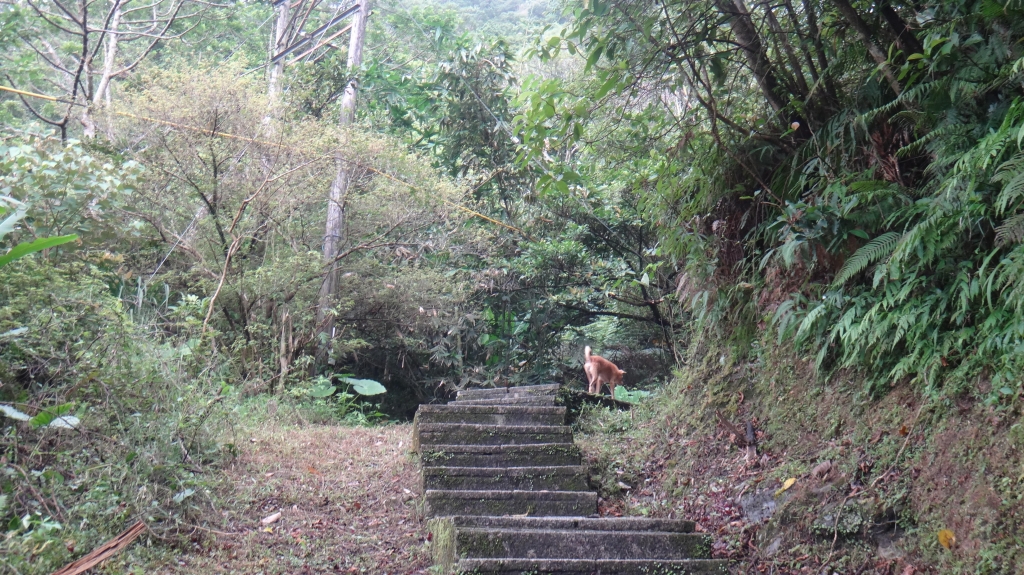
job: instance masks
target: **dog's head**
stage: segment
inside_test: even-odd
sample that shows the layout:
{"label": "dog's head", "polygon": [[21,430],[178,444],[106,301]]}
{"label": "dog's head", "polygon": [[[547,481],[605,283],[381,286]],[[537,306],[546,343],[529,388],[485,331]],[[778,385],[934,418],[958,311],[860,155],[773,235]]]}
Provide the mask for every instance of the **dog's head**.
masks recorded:
{"label": "dog's head", "polygon": [[613,377],[613,382],[617,385],[621,385],[623,380],[623,375],[627,372],[616,368]]}

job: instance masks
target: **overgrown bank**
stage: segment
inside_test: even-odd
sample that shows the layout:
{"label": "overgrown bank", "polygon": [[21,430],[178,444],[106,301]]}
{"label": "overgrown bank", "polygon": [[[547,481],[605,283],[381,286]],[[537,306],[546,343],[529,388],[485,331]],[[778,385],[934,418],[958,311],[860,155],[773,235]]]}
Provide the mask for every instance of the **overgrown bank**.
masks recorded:
{"label": "overgrown bank", "polygon": [[[630,414],[598,409],[581,418],[579,439],[603,499],[602,513],[688,518],[716,536],[715,555],[736,560],[735,572],[756,573],[832,573],[1019,573],[1024,567],[1024,543],[1020,531],[1024,504],[1024,479],[1020,468],[1024,438],[1019,395],[988,406],[967,394],[930,398],[901,387],[876,400],[864,393],[863,379],[853,372],[840,373],[823,382],[813,375],[812,361],[775,348],[740,357],[713,345],[694,352],[672,382]],[[745,423],[750,420],[756,435],[756,454],[745,446]]]}

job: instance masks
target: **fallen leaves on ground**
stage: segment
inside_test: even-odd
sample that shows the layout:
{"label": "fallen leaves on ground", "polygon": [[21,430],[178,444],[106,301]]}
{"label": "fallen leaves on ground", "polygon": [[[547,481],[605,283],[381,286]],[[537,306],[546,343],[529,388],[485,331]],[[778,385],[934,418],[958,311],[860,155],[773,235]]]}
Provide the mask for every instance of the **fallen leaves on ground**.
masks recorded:
{"label": "fallen leaves on ground", "polygon": [[188,553],[163,572],[184,573],[364,573],[398,575],[424,574],[430,563],[426,529],[416,510],[417,500],[409,495],[418,491],[418,464],[408,452],[410,425],[369,428],[313,425],[286,429],[271,425],[255,433],[235,463],[226,472],[223,491],[213,497],[217,514],[209,517],[208,528],[196,530]]}

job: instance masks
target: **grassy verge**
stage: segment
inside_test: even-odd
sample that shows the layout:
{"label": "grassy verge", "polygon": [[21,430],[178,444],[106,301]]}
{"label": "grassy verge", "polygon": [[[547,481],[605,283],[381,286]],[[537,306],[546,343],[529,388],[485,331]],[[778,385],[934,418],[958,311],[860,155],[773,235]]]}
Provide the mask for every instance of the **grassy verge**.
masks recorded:
{"label": "grassy verge", "polygon": [[[204,304],[198,297],[183,297],[177,306],[127,306],[110,292],[111,275],[83,262],[54,267],[27,260],[5,268],[0,293],[0,574],[45,575],[87,554],[140,520],[147,529],[136,541],[97,569],[105,573],[204,572],[291,573],[339,569],[363,573],[416,572],[426,561],[420,550],[424,531],[414,509],[415,473],[408,456],[410,428],[339,426],[338,422],[365,423],[374,417],[354,408],[340,414],[338,402],[298,397],[311,382],[295,381],[285,396],[251,395],[268,386],[244,354],[218,346],[203,331]],[[265,526],[259,520],[279,511],[282,519]],[[68,418],[64,427],[48,424],[58,416]]]}
{"label": "grassy verge", "polygon": [[[268,423],[248,431],[237,460],[226,470],[207,524],[190,534],[189,550],[164,568],[164,572],[189,573],[404,573],[424,573],[429,563],[426,529],[417,508],[419,492],[417,466],[409,453],[411,426],[347,427],[328,425],[284,426]],[[261,520],[279,513],[281,518],[265,526]]]}
{"label": "grassy verge", "polygon": [[[946,397],[897,386],[881,399],[868,398],[855,375],[841,374],[825,382],[814,379],[806,361],[778,352],[739,361],[713,348],[682,370],[673,381],[631,414],[595,409],[580,418],[578,440],[587,457],[603,514],[690,518],[716,537],[714,555],[734,559],[738,573],[1018,573],[1024,571],[1024,545],[1019,523],[1024,510],[1021,452],[1024,440],[1019,397],[987,405],[978,398],[987,395]],[[756,453],[738,444],[749,420],[757,436]],[[947,530],[955,537],[947,549],[938,535]]]}
{"label": "grassy verge", "polygon": [[[153,474],[160,474],[161,464],[140,470],[118,457],[119,451],[98,449],[99,442],[68,433],[47,435],[45,441],[52,452],[96,459],[92,465],[62,463],[69,457],[42,457],[50,452],[35,444],[36,464],[25,468],[6,462],[6,469],[22,469],[26,475],[13,493],[35,494],[43,513],[27,515],[27,525],[9,530],[0,555],[0,574],[47,573],[85,554],[140,518],[148,528],[138,540],[96,569],[103,573],[337,573],[404,574],[425,573],[429,563],[428,534],[421,515],[418,466],[411,451],[411,425],[357,426],[309,422],[328,419],[315,407],[296,411],[289,403],[259,399],[233,411],[242,421],[224,428],[219,445],[231,445],[232,455],[200,465],[191,463],[190,487],[155,494]],[[62,469],[68,479],[57,485],[53,469]],[[278,515],[273,522],[262,520]]]}

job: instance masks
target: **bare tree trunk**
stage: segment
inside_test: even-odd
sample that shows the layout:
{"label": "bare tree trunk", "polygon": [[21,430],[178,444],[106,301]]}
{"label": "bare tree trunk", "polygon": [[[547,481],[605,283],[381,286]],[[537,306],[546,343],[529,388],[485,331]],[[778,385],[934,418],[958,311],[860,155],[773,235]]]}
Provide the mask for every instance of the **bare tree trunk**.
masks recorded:
{"label": "bare tree trunk", "polygon": [[834,104],[837,104],[839,100],[839,92],[832,79],[834,74],[829,70],[830,67],[824,45],[821,39],[821,29],[818,24],[815,11],[818,7],[809,0],[802,0],[805,16],[807,20],[809,33],[812,40],[822,79],[826,90],[829,97]]}
{"label": "bare tree trunk", "polygon": [[[333,335],[334,320],[327,315],[338,286],[339,272],[336,260],[343,244],[345,229],[345,205],[353,173],[353,166],[347,164],[339,154],[336,159],[337,173],[330,189],[326,227],[323,247],[324,261],[327,268],[319,297],[318,318],[329,338]],[[369,12],[369,0],[362,0],[356,22],[353,25],[347,62],[350,79],[345,89],[340,106],[340,124],[342,145],[348,141],[347,131],[354,121],[358,79],[355,75],[361,63],[366,25]]]}
{"label": "bare tree trunk", "polygon": [[[289,11],[290,1],[286,0],[277,6],[277,18],[271,42],[270,53],[271,58],[286,48],[287,33],[289,25]],[[285,58],[282,58],[275,63],[271,64],[268,82],[268,98],[270,107],[274,108],[277,104],[277,100],[280,93],[280,81],[285,65]]]}
{"label": "bare tree trunk", "polygon": [[876,62],[892,89],[898,96],[901,92],[900,86],[888,63],[886,53],[874,42],[869,26],[860,16],[852,5],[846,0],[833,0],[833,3],[847,21],[855,30],[865,45],[870,55]]}
{"label": "bare tree trunk", "polygon": [[[765,14],[770,27],[777,37],[788,59],[792,73],[793,81],[796,87],[800,92],[798,95],[805,100],[810,92],[810,88],[806,82],[801,64],[791,43],[787,36],[787,32],[783,28],[774,13],[772,6],[765,6]],[[795,29],[794,34],[798,35],[800,31]],[[785,69],[781,65],[780,69]]]}
{"label": "bare tree trunk", "polygon": [[[268,76],[267,99],[267,110],[262,122],[266,137],[271,138],[275,129],[274,120],[279,109],[280,86],[286,60],[282,58],[276,62],[270,64]],[[268,58],[272,59],[287,47],[290,39],[290,17],[289,12],[290,0],[286,0],[276,5],[277,17],[270,39]],[[264,149],[261,155],[261,164],[266,178],[271,178],[274,170],[274,158],[269,147]]]}
{"label": "bare tree trunk", "polygon": [[906,54],[905,56],[915,53],[923,53],[924,49],[906,22],[896,11],[888,0],[884,0],[879,4],[880,12],[889,24],[896,37],[896,41]]}
{"label": "bare tree trunk", "polygon": [[92,104],[96,105],[103,101],[110,102],[110,84],[115,69],[119,38],[118,29],[120,25],[123,5],[128,3],[115,0],[106,34],[106,43],[104,49],[103,67],[98,85],[92,99]]}
{"label": "bare tree trunk", "polygon": [[72,94],[71,101],[75,101],[78,87],[82,87],[82,97],[86,104],[83,110],[81,119],[84,129],[83,133],[88,139],[95,136],[96,126],[91,114],[90,102],[92,97],[92,57],[89,43],[91,30],[89,25],[88,12],[91,2],[79,0],[80,9],[79,18],[82,40],[78,71],[72,78]]}
{"label": "bare tree trunk", "polygon": [[780,93],[780,82],[772,70],[770,60],[748,10],[742,0],[716,0],[720,12],[728,16],[733,33],[737,42],[740,46],[751,70],[767,101],[774,111],[779,112],[786,106],[787,102]]}

